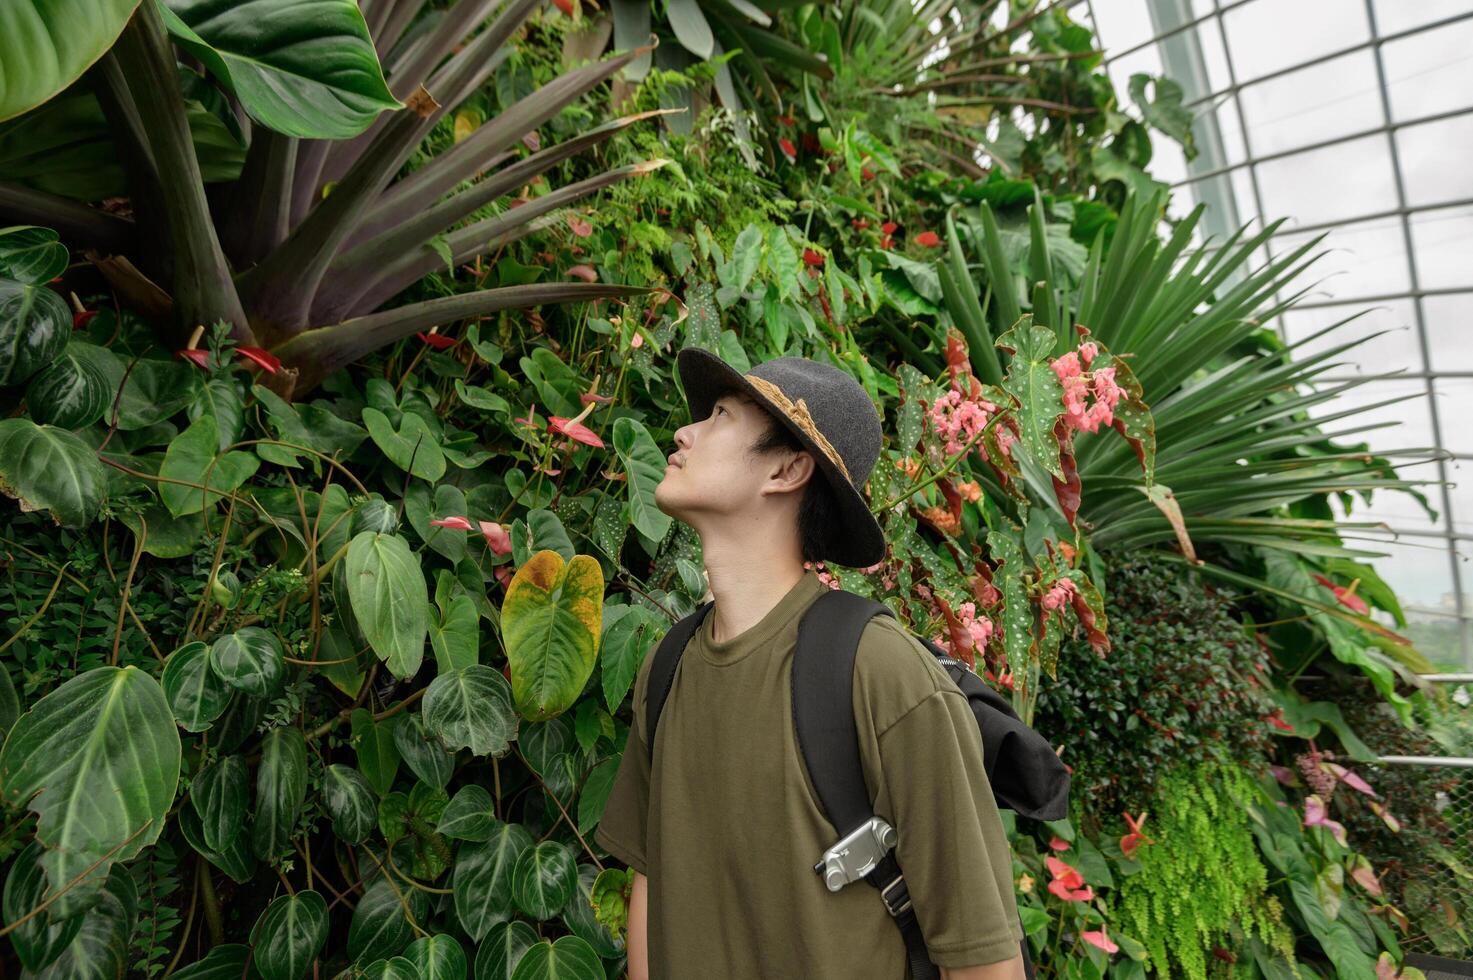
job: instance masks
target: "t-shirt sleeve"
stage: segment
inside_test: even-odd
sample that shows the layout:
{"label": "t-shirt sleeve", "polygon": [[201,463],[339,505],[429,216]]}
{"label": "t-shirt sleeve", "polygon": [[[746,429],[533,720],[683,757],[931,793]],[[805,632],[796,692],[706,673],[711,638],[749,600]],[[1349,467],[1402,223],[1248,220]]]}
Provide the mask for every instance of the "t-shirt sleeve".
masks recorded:
{"label": "t-shirt sleeve", "polygon": [[1023,934],[1013,891],[1011,851],[985,769],[981,734],[966,697],[953,686],[926,696],[878,734],[879,757],[897,836],[896,855],[932,960],[938,966],[957,968],[1007,960],[1019,954]]}
{"label": "t-shirt sleeve", "polygon": [[595,841],[607,851],[630,867],[647,876],[647,833],[650,785],[650,764],[648,747],[644,731],[645,723],[647,679],[654,651],[652,647],[647,653],[636,679],[633,694],[633,714],[621,761],[602,816],[594,836]]}

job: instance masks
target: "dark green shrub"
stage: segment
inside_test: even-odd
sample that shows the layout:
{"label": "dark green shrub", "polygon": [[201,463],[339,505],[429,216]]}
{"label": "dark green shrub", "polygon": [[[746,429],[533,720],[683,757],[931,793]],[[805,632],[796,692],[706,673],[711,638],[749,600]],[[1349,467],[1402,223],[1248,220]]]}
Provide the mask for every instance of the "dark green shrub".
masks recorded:
{"label": "dark green shrub", "polygon": [[1108,583],[1107,609],[1112,635],[1112,649],[1102,657],[1092,651],[1082,636],[1062,644],[1056,681],[1044,679],[1033,725],[1063,751],[1061,758],[1073,768],[1072,791],[1084,813],[1095,817],[1148,807],[1153,787],[1171,770],[1207,761],[1267,764],[1269,728],[1260,718],[1274,709],[1262,686],[1259,650],[1233,615],[1229,598],[1180,565],[1149,559],[1134,559],[1114,566]]}

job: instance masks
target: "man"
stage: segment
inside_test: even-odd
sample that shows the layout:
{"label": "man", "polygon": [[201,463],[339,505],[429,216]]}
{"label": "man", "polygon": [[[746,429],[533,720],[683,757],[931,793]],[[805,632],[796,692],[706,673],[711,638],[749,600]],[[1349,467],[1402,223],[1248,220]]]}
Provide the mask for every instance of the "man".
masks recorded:
{"label": "man", "polygon": [[[821,560],[865,568],[884,558],[884,537],[861,492],[882,446],[879,415],[861,385],[830,365],[788,356],[763,363],[744,374],[703,349],[684,348],[676,362],[693,422],[678,429],[656,504],[697,531],[714,604],[682,655],[661,716],[651,765],[644,719],[651,657],[647,656],[635,682],[633,724],[595,841],[636,871],[629,914],[628,959],[631,980],[849,980],[910,978],[904,941],[875,888],[860,881],[830,893],[812,866],[838,835],[823,814],[795,742],[789,673],[801,615],[827,586],[810,565]],[[1009,847],[984,768],[981,738],[966,699],[928,650],[888,616],[866,624],[856,657],[852,694],[865,776],[877,814],[897,829],[896,853],[932,960],[949,980],[1013,980],[1024,976]]]}

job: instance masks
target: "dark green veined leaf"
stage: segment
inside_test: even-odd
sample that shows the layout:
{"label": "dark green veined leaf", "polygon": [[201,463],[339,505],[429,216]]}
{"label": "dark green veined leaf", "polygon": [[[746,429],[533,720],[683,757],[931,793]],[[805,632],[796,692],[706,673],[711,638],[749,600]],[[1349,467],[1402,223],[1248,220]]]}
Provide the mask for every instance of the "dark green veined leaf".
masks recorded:
{"label": "dark green veined leaf", "polygon": [[28,286],[12,279],[0,279],[0,385],[21,385],[30,377],[60,357],[72,335],[72,310],[65,307],[67,302],[46,286]]}
{"label": "dark green veined leaf", "polygon": [[0,419],[0,491],[19,499],[21,511],[48,510],[62,526],[80,527],[90,523],[101,505],[106,485],[106,474],[93,449],[73,432],[51,426],[39,426],[27,418]]}
{"label": "dark green veined leaf", "polygon": [[376,824],[376,815],[372,791],[363,775],[357,770],[341,764],[327,766],[324,776],[323,797],[324,805],[332,819],[333,832],[341,839],[350,844],[362,844]]}
{"label": "dark green veined leaf", "polygon": [[421,937],[412,942],[403,956],[415,966],[421,980],[466,980],[468,968],[467,957],[459,942],[452,936],[444,934]]}
{"label": "dark green veined leaf", "polygon": [[372,407],[364,407],[363,422],[370,436],[388,459],[401,469],[429,482],[438,481],[445,473],[446,463],[440,441],[421,417],[413,412],[404,412],[397,430],[384,413]]}
{"label": "dark green veined leaf", "polygon": [[658,509],[655,500],[655,488],[663,479],[668,466],[666,458],[646,428],[638,421],[627,416],[622,416],[615,421],[613,436],[614,446],[626,470],[627,496],[631,518],[636,528],[652,541],[662,541],[673,519]]}
{"label": "dark green veined leaf", "polygon": [[349,928],[346,950],[355,962],[368,962],[402,953],[415,934],[405,911],[412,915],[416,923],[423,925],[428,912],[428,904],[423,891],[392,881],[381,873],[368,887],[356,906]]}
{"label": "dark green veined leaf", "polygon": [[363,530],[351,540],[345,562],[349,595],[355,619],[368,642],[393,675],[400,678],[412,677],[420,667],[428,632],[428,591],[421,566],[405,539],[396,535]]}
{"label": "dark green veined leaf", "polygon": [[65,246],[60,243],[58,234],[53,229],[36,226],[14,226],[0,230],[0,277],[14,280],[27,285],[44,284],[59,276],[67,269],[69,254]]}
{"label": "dark green veined leaf", "polygon": [[546,919],[556,914],[566,903],[576,888],[577,869],[573,855],[567,846],[557,841],[547,840],[528,849],[521,854],[513,871],[513,899],[518,909],[535,919]]}
{"label": "dark green veined leaf", "polygon": [[73,83],[114,44],[138,4],[138,0],[12,0],[0,6],[0,120],[11,118],[42,104]]}
{"label": "dark green veined leaf", "polygon": [[0,663],[0,742],[4,738],[20,715],[20,703],[8,670],[4,665]]}
{"label": "dark green veined leaf", "polygon": [[447,785],[454,770],[454,754],[446,751],[442,744],[428,733],[421,714],[415,713],[401,716],[394,730],[394,743],[402,759],[422,781],[441,789]]}
{"label": "dark green veined leaf", "polygon": [[610,758],[602,761],[590,771],[584,782],[578,802],[577,820],[580,832],[586,833],[597,825],[602,816],[618,770],[619,758]]}
{"label": "dark green veined leaf", "polygon": [[379,829],[393,848],[393,856],[400,870],[419,880],[434,881],[452,864],[453,856],[449,840],[433,830],[440,820],[449,801],[444,790],[418,781],[408,794],[395,792],[388,794],[380,804],[378,812]]}
{"label": "dark green veined leaf", "polygon": [[270,903],[253,926],[250,937],[256,966],[264,980],[300,980],[311,970],[313,962],[326,942],[328,932],[327,903],[321,894],[311,890],[302,890],[293,895],[280,896]]}
{"label": "dark green veined leaf", "polygon": [[616,712],[629,691],[648,652],[663,633],[661,620],[656,614],[642,607],[630,607],[605,630],[601,641],[599,658],[604,699],[609,711]]}
{"label": "dark green veined leaf", "polygon": [[558,758],[572,748],[574,740],[571,730],[565,719],[560,717],[544,722],[529,723],[523,727],[519,743],[523,755],[533,770],[544,777],[551,773]]}
{"label": "dark green veined leaf", "polygon": [[475,980],[509,980],[526,951],[538,942],[538,934],[529,924],[521,920],[511,920],[492,927],[484,940],[480,942],[475,965]]}
{"label": "dark green veined leaf", "polygon": [[166,661],[162,678],[162,686],[176,722],[187,731],[198,732],[208,730],[229,704],[232,692],[216,673],[210,663],[210,648],[200,641],[191,641],[172,653]]}
{"label": "dark green veined leaf", "polygon": [[170,417],[188,405],[193,396],[194,367],[177,360],[142,358],[134,364],[123,385],[119,408],[118,428],[125,431],[140,429]]}
{"label": "dark green veined leaf", "polygon": [[266,705],[266,700],[235,691],[225,711],[216,722],[211,732],[211,743],[222,752],[234,752],[252,734],[264,713]]}
{"label": "dark green veined leaf", "polygon": [[[16,927],[9,935],[18,957],[27,970],[35,972],[50,964],[70,945],[82,926],[83,916],[75,916],[59,921],[53,921],[48,908]],[[6,925],[12,925],[41,905],[48,891],[45,875],[39,863],[42,849],[39,843],[33,840],[16,857],[6,878],[3,895],[3,914]]]}
{"label": "dark green veined leaf", "polygon": [[275,634],[259,627],[246,626],[233,633],[224,635],[216,639],[210,651],[210,663],[213,670],[224,683],[236,689],[255,696],[272,696],[279,689],[285,677],[284,653]]}
{"label": "dark green veined leaf", "polygon": [[613,959],[625,953],[625,942],[615,938],[609,930],[597,920],[593,906],[593,888],[599,872],[595,865],[579,865],[575,891],[561,913],[562,920],[572,933],[585,941],[600,957]]}
{"label": "dark green veined leaf", "polygon": [[225,495],[237,489],[257,471],[261,460],[253,452],[233,451],[218,456],[219,440],[217,423],[213,416],[206,414],[199,417],[185,431],[170,443],[159,471],[159,476],[181,482],[159,483],[159,494],[166,507],[177,517],[198,512],[220,500]]}
{"label": "dark green veined leaf", "polygon": [[370,712],[362,708],[354,710],[351,719],[352,741],[356,751],[360,770],[371,787],[381,796],[390,791],[401,759],[394,735],[394,730],[399,720],[397,716],[386,719],[382,722],[375,722]]}
{"label": "dark green veined leaf", "polygon": [[250,881],[255,874],[256,860],[250,849],[248,835],[241,833],[230,839],[224,851],[215,851],[207,846],[204,839],[201,821],[193,806],[184,806],[178,810],[178,821],[182,834],[193,849],[238,883],[244,884]]}
{"label": "dark green veined leaf", "polygon": [[459,849],[452,878],[456,914],[463,928],[474,940],[479,941],[492,927],[508,920],[513,914],[513,885],[515,869],[521,857],[533,847],[532,837],[522,825],[494,821],[494,828],[485,842],[463,844]]}
{"label": "dark green veined leaf", "polygon": [[358,649],[345,630],[333,626],[322,630],[317,659],[320,665],[317,669],[339,690],[354,699],[361,689],[371,657],[367,649]]}
{"label": "dark green veined leaf", "polygon": [[494,802],[489,792],[480,785],[470,784],[461,788],[450,801],[436,829],[443,835],[449,838],[477,842],[488,840],[499,822],[495,815]]}
{"label": "dark green veined leaf", "polygon": [[217,429],[217,452],[224,452],[242,436],[245,424],[245,404],[240,382],[233,376],[211,378],[198,386],[196,399],[187,407],[187,414],[191,422],[206,414],[214,416]]}
{"label": "dark green veined leaf", "polygon": [[114,866],[101,893],[100,902],[81,915],[81,925],[75,938],[51,964],[34,975],[37,980],[114,980],[123,976],[128,966],[129,943],[137,922],[138,908],[138,893],[132,878],[125,868]]}
{"label": "dark green veined leaf", "polygon": [[254,118],[275,131],[302,138],[347,139],[362,133],[381,111],[399,108],[401,104],[389,93],[368,29],[356,3],[345,0],[249,0],[222,5],[209,0],[169,0],[164,19],[175,39],[205,64],[218,80],[231,89]]}
{"label": "dark green veined leaf", "polygon": [[[468,594],[437,596],[436,605],[430,609],[429,639],[440,674],[476,664],[479,656],[479,618],[474,599]],[[441,571],[441,576],[448,577],[449,571]]]}
{"label": "dark green veined leaf", "polygon": [[200,820],[201,831],[206,847],[218,852],[226,850],[245,828],[248,808],[249,775],[245,760],[240,755],[227,755],[220,758],[197,774],[191,784],[191,803]]}
{"label": "dark green veined leaf", "polygon": [[112,393],[97,357],[90,352],[102,350],[94,345],[83,342],[75,342],[67,345],[61,356],[31,378],[26,390],[26,401],[32,418],[37,422],[74,430],[82,428],[100,419],[109,404]]}
{"label": "dark green veined leaf", "polygon": [[606,974],[596,953],[585,941],[575,936],[564,936],[553,943],[545,940],[534,945],[525,953],[512,974],[511,980],[605,980]]}
{"label": "dark green veined leaf", "polygon": [[257,773],[256,790],[256,810],[252,826],[252,850],[259,859],[270,861],[288,849],[291,836],[305,800],[307,784],[307,760],[303,731],[296,727],[278,727],[267,733],[262,742],[262,756]]}
{"label": "dark green veined leaf", "polygon": [[518,718],[513,704],[510,685],[500,671],[487,665],[475,664],[437,677],[430,685],[424,697],[423,716],[425,727],[451,751],[467,747],[478,756],[500,756],[505,754],[517,732]]}
{"label": "dark green veined leaf", "polygon": [[248,966],[251,959],[251,949],[248,945],[231,943],[213,947],[203,958],[181,968],[171,976],[176,980],[244,980],[253,980],[260,975]]}
{"label": "dark green veined leaf", "polygon": [[395,957],[377,960],[362,969],[361,980],[422,980],[419,972],[414,963],[405,957]]}
{"label": "dark green veined leaf", "polygon": [[53,890],[77,882],[50,907],[60,917],[76,914],[95,901],[113,862],[125,862],[158,839],[177,788],[181,757],[180,737],[159,684],[147,672],[131,667],[97,667],[65,682],[35,704],[13,727],[0,750],[0,790],[9,806],[26,806],[37,814],[36,838],[48,849],[40,860]]}

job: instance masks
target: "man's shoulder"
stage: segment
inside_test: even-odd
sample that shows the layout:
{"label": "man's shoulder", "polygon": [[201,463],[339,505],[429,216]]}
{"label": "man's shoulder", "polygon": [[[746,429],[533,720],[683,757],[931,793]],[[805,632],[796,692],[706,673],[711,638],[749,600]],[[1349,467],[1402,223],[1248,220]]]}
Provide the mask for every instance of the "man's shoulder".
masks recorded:
{"label": "man's shoulder", "polygon": [[857,710],[865,704],[878,732],[882,732],[910,710],[938,692],[949,691],[961,696],[961,692],[931,651],[898,620],[891,616],[879,615],[870,620],[862,631],[855,661],[854,692]]}

